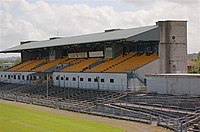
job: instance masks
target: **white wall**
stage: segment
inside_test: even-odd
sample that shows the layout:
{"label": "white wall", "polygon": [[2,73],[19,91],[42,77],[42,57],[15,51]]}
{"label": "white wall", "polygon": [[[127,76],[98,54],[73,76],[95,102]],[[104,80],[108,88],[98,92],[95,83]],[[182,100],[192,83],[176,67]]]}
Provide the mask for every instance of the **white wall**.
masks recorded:
{"label": "white wall", "polygon": [[200,77],[171,77],[153,76],[149,76],[147,79],[147,92],[150,93],[166,94],[179,95],[183,95],[185,94],[193,96],[200,96]]}
{"label": "white wall", "polygon": [[[94,89],[98,89],[99,86],[99,89],[110,90],[127,90],[127,74],[121,73],[70,73],[58,72],[54,72],[53,75],[53,81],[55,86],[68,87],[77,88]],[[94,82],[94,79],[97,77],[99,77],[99,84],[98,82]],[[114,83],[112,83],[111,84],[110,79],[114,79]],[[88,78],[91,78],[91,82],[88,81]],[[59,77],[59,80],[56,80],[56,77]],[[101,79],[104,79],[104,82],[101,82]],[[66,80],[66,77],[70,78],[68,79],[70,80]],[[74,80],[73,82],[73,78],[76,78],[75,82]],[[65,79],[61,80],[61,78],[62,77]],[[83,79],[83,81],[80,80],[82,77]],[[78,77],[79,78],[79,82],[78,79]]]}
{"label": "white wall", "polygon": [[[0,82],[16,83],[21,83],[22,84],[26,83],[27,77],[27,75],[35,73],[33,72],[0,72]],[[14,80],[14,76],[15,74],[16,78]],[[22,76],[24,76],[24,80],[23,81]],[[10,79],[8,79],[8,76],[10,76]],[[20,79],[17,77],[20,76]]]}

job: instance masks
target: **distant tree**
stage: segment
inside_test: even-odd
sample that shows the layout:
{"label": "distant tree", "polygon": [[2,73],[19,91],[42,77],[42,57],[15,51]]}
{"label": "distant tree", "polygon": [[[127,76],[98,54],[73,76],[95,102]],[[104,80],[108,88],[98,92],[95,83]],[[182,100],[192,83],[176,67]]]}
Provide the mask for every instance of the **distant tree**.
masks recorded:
{"label": "distant tree", "polygon": [[194,67],[192,71],[194,73],[200,73],[200,52],[199,52],[196,59],[195,60],[194,59],[195,63]]}
{"label": "distant tree", "polygon": [[20,58],[16,58],[15,63],[15,65],[19,64],[21,61],[21,59]]}

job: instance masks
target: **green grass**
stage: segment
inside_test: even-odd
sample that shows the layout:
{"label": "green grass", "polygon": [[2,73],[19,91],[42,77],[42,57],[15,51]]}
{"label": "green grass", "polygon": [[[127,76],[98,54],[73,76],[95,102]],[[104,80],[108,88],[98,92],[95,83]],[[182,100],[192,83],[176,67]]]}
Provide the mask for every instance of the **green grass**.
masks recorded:
{"label": "green grass", "polygon": [[90,121],[82,120],[77,119],[59,115],[47,113],[20,107],[2,103],[0,103],[0,131],[3,132],[120,132],[124,131],[120,129],[109,125],[103,124],[98,123]]}

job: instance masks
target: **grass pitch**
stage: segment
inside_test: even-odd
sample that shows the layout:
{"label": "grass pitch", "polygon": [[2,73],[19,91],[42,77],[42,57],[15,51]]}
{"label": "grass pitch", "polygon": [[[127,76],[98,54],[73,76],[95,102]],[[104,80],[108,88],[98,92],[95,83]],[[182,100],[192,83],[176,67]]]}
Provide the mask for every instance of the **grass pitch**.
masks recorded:
{"label": "grass pitch", "polygon": [[14,106],[9,104],[0,103],[0,131],[3,132],[121,132],[124,130],[109,125],[103,124],[98,123],[90,121],[76,119],[64,116],[43,112],[38,111],[25,108],[22,108],[18,106]]}

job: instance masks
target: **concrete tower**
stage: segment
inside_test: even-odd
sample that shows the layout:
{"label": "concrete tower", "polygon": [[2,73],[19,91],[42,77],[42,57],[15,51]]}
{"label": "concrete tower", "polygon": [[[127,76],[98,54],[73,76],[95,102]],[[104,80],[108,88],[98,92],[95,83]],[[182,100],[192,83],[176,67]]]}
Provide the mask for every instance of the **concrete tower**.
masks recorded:
{"label": "concrete tower", "polygon": [[160,30],[160,39],[159,48],[160,68],[160,72],[163,73],[186,73],[187,71],[187,66],[186,62],[187,56],[187,21],[158,21],[157,24],[159,26]]}

